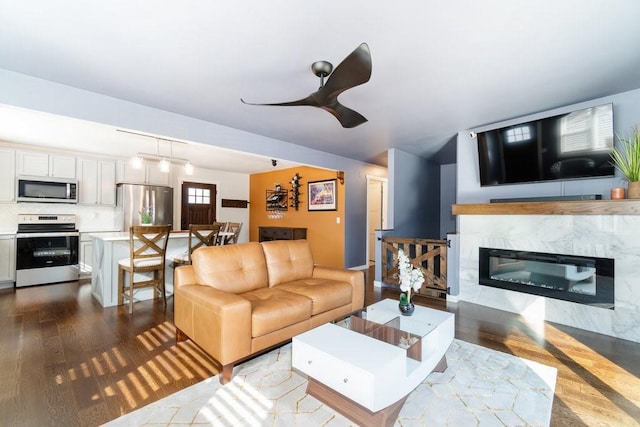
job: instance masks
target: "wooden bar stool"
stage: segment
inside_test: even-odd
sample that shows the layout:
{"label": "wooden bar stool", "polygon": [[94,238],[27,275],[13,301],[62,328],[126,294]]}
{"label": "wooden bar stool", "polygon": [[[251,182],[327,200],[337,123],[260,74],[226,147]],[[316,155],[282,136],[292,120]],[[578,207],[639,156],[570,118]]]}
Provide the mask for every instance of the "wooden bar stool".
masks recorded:
{"label": "wooden bar stool", "polygon": [[227,227],[225,231],[234,233],[233,234],[233,235],[225,237],[225,241],[224,244],[236,244],[242,227],[243,223],[239,222],[228,222]]}
{"label": "wooden bar stool", "polygon": [[184,253],[174,256],[173,259],[174,266],[187,265],[191,265],[191,253],[200,247],[207,246],[211,246],[217,244],[218,240],[218,235],[224,223],[216,223],[212,224],[190,224],[189,227],[188,250]]}
{"label": "wooden bar stool", "polygon": [[[229,223],[225,222],[214,222],[213,225],[216,226],[220,226],[220,232],[222,232],[226,231],[227,225]],[[224,243],[223,240],[224,237],[219,235],[218,235],[215,245],[220,245]]]}
{"label": "wooden bar stool", "polygon": [[[161,293],[163,304],[166,309],[165,274],[165,255],[171,226],[167,225],[160,226],[130,226],[130,257],[118,261],[118,305],[123,304],[127,299],[130,315],[133,311],[134,292],[139,289],[153,287],[154,291],[154,299],[158,297],[158,292]],[[137,281],[135,276],[143,272],[145,280]],[[125,286],[125,272],[129,272],[129,284]],[[152,279],[144,273],[153,273]]]}

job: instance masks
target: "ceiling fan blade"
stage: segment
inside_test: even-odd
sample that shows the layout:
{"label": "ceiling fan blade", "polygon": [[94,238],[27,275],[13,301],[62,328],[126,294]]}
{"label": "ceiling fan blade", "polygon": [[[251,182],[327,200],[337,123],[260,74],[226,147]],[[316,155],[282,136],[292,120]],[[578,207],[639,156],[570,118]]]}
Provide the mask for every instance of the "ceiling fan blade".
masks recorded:
{"label": "ceiling fan blade", "polygon": [[366,118],[357,112],[344,106],[337,101],[330,106],[319,106],[324,110],[330,113],[335,116],[344,128],[353,128],[368,121]]}
{"label": "ceiling fan blade", "polygon": [[248,102],[241,98],[240,97],[241,102],[247,105],[260,106],[311,106],[318,107],[320,106],[316,100],[311,95],[307,97],[299,100],[287,102],[273,103],[256,103]]}
{"label": "ceiling fan blade", "polygon": [[318,92],[325,92],[327,97],[337,96],[344,91],[367,82],[370,79],[372,70],[372,62],[369,48],[366,43],[362,43],[338,65],[330,75],[325,85]]}
{"label": "ceiling fan blade", "polygon": [[329,76],[326,83],[318,90],[305,98],[295,101],[275,103],[252,103],[240,98],[241,102],[248,105],[271,106],[311,106],[321,108],[330,113],[339,120],[343,128],[352,128],[368,121],[366,118],[357,112],[341,105],[337,99],[338,95],[351,88],[367,82],[371,78],[372,65],[369,47],[366,43],[362,43],[337,66]]}

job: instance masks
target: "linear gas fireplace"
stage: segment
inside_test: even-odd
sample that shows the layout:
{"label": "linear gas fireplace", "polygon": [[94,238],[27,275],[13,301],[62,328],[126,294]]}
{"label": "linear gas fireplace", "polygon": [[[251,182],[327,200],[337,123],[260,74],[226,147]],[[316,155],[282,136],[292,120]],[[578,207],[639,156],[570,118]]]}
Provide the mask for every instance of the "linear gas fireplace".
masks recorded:
{"label": "linear gas fireplace", "polygon": [[589,257],[487,248],[479,247],[479,283],[484,285],[569,301],[610,309],[614,309],[614,260],[609,258]]}

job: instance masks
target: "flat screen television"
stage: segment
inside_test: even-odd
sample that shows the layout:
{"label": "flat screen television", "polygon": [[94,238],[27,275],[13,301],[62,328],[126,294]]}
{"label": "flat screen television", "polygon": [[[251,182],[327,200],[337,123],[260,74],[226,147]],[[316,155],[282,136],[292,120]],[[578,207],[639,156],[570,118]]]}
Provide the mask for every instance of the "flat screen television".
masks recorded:
{"label": "flat screen television", "polygon": [[605,104],[551,117],[478,133],[477,138],[480,178],[481,186],[487,186],[560,180],[566,180],[614,176],[616,170],[610,162],[610,152],[614,145],[613,116],[613,104]]}

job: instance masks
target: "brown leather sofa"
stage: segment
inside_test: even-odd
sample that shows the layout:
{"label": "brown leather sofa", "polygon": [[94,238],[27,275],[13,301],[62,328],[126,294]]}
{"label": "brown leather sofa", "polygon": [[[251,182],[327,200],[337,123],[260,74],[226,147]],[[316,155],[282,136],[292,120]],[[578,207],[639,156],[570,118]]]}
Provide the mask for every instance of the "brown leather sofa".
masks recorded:
{"label": "brown leather sofa", "polygon": [[318,266],[314,262],[309,243],[305,240],[254,242],[224,246],[199,247],[192,255],[192,265],[176,267],[174,281],[174,314],[177,341],[190,339],[222,365],[221,383],[226,384],[231,378],[234,365],[259,353],[282,344],[298,334],[362,308],[364,303],[364,274],[360,271]]}

